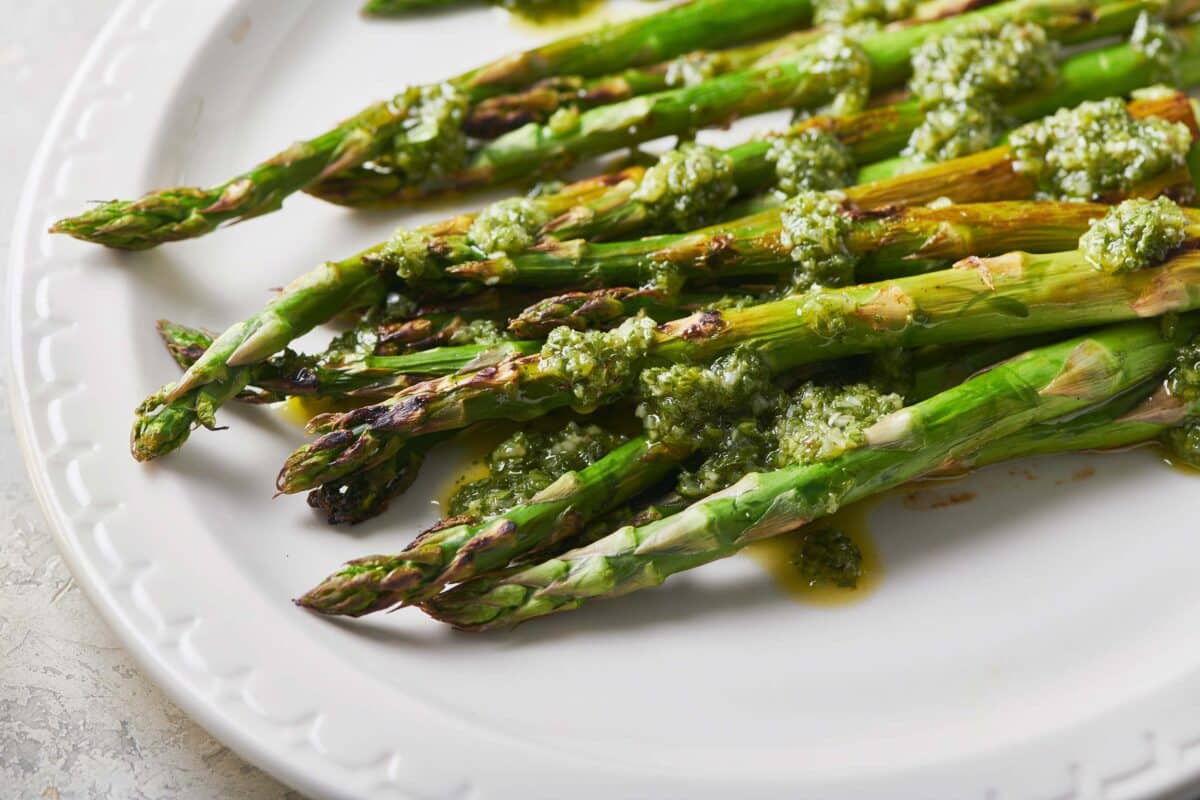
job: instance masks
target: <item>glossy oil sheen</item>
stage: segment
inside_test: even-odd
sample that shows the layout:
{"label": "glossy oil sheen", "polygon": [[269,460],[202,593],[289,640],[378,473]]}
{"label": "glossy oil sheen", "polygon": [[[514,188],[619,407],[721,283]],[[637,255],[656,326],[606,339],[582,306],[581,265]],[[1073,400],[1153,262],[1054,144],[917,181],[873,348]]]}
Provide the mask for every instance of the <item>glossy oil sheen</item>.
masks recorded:
{"label": "glossy oil sheen", "polygon": [[796,567],[793,561],[808,529],[802,528],[787,534],[753,543],[744,549],[743,553],[759,565],[778,589],[788,597],[802,604],[821,606],[840,606],[863,601],[877,589],[885,574],[884,564],[869,527],[870,511],[878,504],[870,499],[842,508],[835,515],[813,524],[841,530],[858,548],[862,555],[862,573],[856,586],[847,588],[830,585],[812,585]]}

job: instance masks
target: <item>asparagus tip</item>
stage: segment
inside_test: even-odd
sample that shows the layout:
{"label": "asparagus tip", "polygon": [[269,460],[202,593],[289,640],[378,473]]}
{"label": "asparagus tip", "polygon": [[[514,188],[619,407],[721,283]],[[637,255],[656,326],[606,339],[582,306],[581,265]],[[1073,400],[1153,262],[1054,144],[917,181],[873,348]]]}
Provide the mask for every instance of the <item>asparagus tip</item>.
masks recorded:
{"label": "asparagus tip", "polygon": [[148,229],[148,224],[153,228],[157,228],[157,224],[150,224],[128,200],[108,200],[77,216],[61,218],[49,227],[49,234],[65,234],[76,239],[118,249],[148,249],[157,245],[153,230]]}
{"label": "asparagus tip", "polygon": [[384,566],[369,563],[377,560],[388,561],[385,556],[357,560],[346,565],[338,571],[328,576],[312,589],[293,601],[296,605],[325,615],[357,617],[396,606],[402,602],[402,595],[384,585],[384,581],[391,578],[391,571]]}
{"label": "asparagus tip", "polygon": [[445,272],[456,279],[473,281],[490,285],[500,281],[505,271],[496,259],[471,261],[447,266]]}

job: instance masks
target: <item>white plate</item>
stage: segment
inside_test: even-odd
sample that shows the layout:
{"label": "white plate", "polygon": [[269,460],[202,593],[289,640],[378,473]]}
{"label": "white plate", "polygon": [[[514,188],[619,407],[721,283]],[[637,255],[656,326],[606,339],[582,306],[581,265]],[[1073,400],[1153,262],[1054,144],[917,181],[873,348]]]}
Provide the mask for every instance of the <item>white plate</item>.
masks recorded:
{"label": "white plate", "polygon": [[[246,757],[293,785],[319,796],[431,798],[794,797],[1126,797],[1162,792],[1200,774],[1200,542],[1190,501],[1200,483],[1157,465],[1149,453],[1043,460],[1030,466],[1038,481],[1004,465],[953,488],[977,492],[977,500],[941,510],[909,511],[897,496],[874,508],[872,523],[887,569],[881,587],[862,603],[838,608],[808,608],[787,600],[749,559],[737,558],[671,581],[664,587],[495,635],[455,635],[411,612],[344,624],[300,612],[288,601],[347,557],[397,549],[435,513],[428,503],[447,467],[434,464],[384,520],[349,532],[329,529],[310,516],[301,498],[271,499],[273,473],[302,433],[270,411],[225,410],[229,433],[198,432],[184,450],[159,464],[137,466],[126,453],[131,408],[174,372],[151,330],[159,315],[218,328],[259,306],[268,292],[319,259],[347,253],[386,234],[397,215],[347,213],[302,196],[289,200],[286,211],[194,242],[126,256],[42,233],[50,222],[97,198],[132,196],[151,186],[214,181],[406,83],[446,76],[534,39],[487,10],[392,23],[366,22],[354,14],[358,2],[130,0],[106,28],[69,90],[34,166],[14,237],[10,289],[14,408],[37,489],[76,576],[148,672],[203,725]],[[1096,471],[1088,481],[1069,479],[1085,465]]]}

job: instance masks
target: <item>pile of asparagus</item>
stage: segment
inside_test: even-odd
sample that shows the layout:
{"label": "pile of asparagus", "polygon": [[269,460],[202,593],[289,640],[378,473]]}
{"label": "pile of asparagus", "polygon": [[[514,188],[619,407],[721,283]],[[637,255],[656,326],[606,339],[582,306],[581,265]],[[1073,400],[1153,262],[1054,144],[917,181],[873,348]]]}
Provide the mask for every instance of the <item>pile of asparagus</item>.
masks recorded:
{"label": "pile of asparagus", "polygon": [[[212,189],[179,188],[100,205],[54,230],[115,247],[139,249],[208,233],[224,223],[276,210],[293,190],[360,207],[410,202],[440,191],[516,182],[533,188],[480,210],[409,230],[302,275],[257,313],[217,334],[162,320],[157,331],[184,374],[138,406],[131,441],[134,458],[150,461],[179,447],[227,402],[275,403],[298,397],[327,404],[276,478],[280,493],[302,493],[334,525],[373,518],[413,482],[426,455],[440,443],[506,422],[513,432],[488,455],[489,474],[458,489],[447,517],[398,554],[362,557],[337,570],[297,602],[320,613],[354,615],[410,604],[461,629],[501,627],[644,587],[830,515],[843,505],[914,479],[1034,454],[1161,443],[1175,460],[1196,461],[1200,443],[1200,307],[1200,213],[1187,207],[1196,195],[1200,124],[1183,89],[1200,82],[1200,26],[1190,24],[1191,0],[1046,0],[886,2],[871,0],[699,0],[510,57],[434,86],[414,87]],[[783,107],[797,111],[795,123],[722,150],[695,141],[697,129]],[[570,184],[553,180],[566,166],[671,134],[676,148]],[[855,551],[834,536],[796,556],[813,580],[853,586]],[[290,350],[293,340],[336,317],[353,323],[318,354]]]}

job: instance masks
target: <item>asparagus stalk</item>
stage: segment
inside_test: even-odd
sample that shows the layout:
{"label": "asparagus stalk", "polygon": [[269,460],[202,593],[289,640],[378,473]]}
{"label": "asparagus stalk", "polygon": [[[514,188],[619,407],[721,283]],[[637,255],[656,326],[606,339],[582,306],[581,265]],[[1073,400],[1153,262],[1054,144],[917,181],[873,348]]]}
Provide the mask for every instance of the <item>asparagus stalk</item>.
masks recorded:
{"label": "asparagus stalk", "polygon": [[[1064,419],[1043,422],[990,443],[971,454],[945,461],[933,471],[938,476],[956,475],[997,462],[1038,455],[1125,448],[1159,439],[1166,431],[1200,413],[1200,409],[1169,394],[1153,384],[1120,394],[1092,411]],[[434,572],[421,563],[406,562],[401,554],[369,556],[349,562],[296,601],[300,605],[324,614],[358,616],[417,601],[417,591],[398,589],[393,570],[415,583],[414,570],[422,574]],[[615,529],[655,522],[685,509],[689,503],[673,494],[664,506],[650,514],[641,513],[609,515],[588,526],[580,533],[552,543],[538,544],[513,559],[520,563],[534,563],[554,554],[555,547],[572,549],[588,546]],[[423,583],[418,593],[431,598],[434,592],[432,583]],[[475,569],[467,579],[488,575],[489,570]]]}
{"label": "asparagus stalk", "polygon": [[[652,94],[582,112],[574,125],[530,124],[484,144],[469,157],[464,168],[449,179],[441,189],[473,188],[525,178],[550,166],[563,167],[574,161],[665,136],[680,134],[735,118],[781,108],[812,109],[833,99],[840,87],[831,87],[819,68],[817,50],[807,48],[776,62],[722,75],[697,85]],[[978,19],[1037,22],[1053,38],[1066,42],[1086,41],[1128,31],[1147,6],[1142,0],[1009,0],[990,7],[967,12],[962,16],[887,29],[864,37],[857,43],[870,66],[870,86],[875,91],[896,86],[908,78],[910,52],[926,40]],[[361,201],[361,189],[353,186],[363,177],[369,184],[374,203],[405,201],[428,194],[428,186],[414,185],[402,173],[365,175],[360,170],[349,178],[351,193]],[[317,196],[335,201],[347,184],[345,179],[316,190]]]}
{"label": "asparagus stalk", "polygon": [[[790,33],[778,38],[718,51],[698,51],[687,53],[672,60],[644,67],[632,67],[614,74],[590,78],[578,75],[558,75],[543,79],[520,91],[487,98],[473,105],[467,116],[465,128],[471,135],[489,139],[528,123],[546,121],[553,112],[565,107],[585,109],[662,91],[769,62],[793,53],[825,34],[820,28]],[[893,29],[916,23],[949,17],[984,5],[974,0],[930,0],[920,4],[903,21],[892,24]]]}
{"label": "asparagus stalk", "polygon": [[[572,293],[549,298],[526,308],[509,322],[509,330],[519,339],[497,343],[433,346],[394,355],[379,355],[355,352],[309,355],[285,351],[253,366],[249,385],[234,399],[253,404],[275,403],[294,396],[332,399],[381,400],[421,379],[482,368],[512,356],[534,354],[541,346],[537,340],[554,328],[564,324],[580,330],[613,322],[642,310],[664,320],[678,316],[679,309],[696,308],[716,302],[724,296],[716,292],[685,294],[673,299],[662,297],[660,291],[620,289],[608,290],[610,302],[599,300],[594,293]],[[185,370],[195,363],[212,343],[214,334],[167,320],[159,320],[157,333],[175,362]]]}
{"label": "asparagus stalk", "polygon": [[[474,344],[438,347],[395,356],[383,356],[353,352],[322,356],[300,355],[289,351],[253,366],[247,386],[235,399],[255,403],[276,403],[292,396],[363,400],[382,399],[424,377],[450,374],[480,368],[512,356],[537,352],[538,342],[513,341],[496,344]],[[204,331],[162,319],[157,325],[160,338],[176,362],[185,369],[195,362],[212,343],[212,335]]]}
{"label": "asparagus stalk", "polygon": [[502,58],[455,78],[453,82],[489,96],[502,89],[524,87],[539,79],[560,74],[595,76],[607,74],[627,66],[652,63],[703,47],[722,47],[777,34],[780,30],[806,26],[811,18],[811,4],[805,0],[752,0],[746,3],[727,0],[692,0],[652,14],[566,37],[534,49]]}
{"label": "asparagus stalk", "polygon": [[[565,107],[587,109],[673,88],[681,83],[689,83],[686,70],[701,72],[707,78],[748,68],[765,59],[795,52],[799,48],[816,40],[823,32],[815,29],[791,33],[782,37],[727,50],[687,53],[674,60],[643,67],[631,67],[618,73],[588,79],[578,75],[559,75],[543,79],[520,91],[483,99],[470,109],[463,127],[473,136],[490,139],[531,122],[545,122],[553,112]],[[926,15],[930,18],[956,13],[958,6],[967,5],[961,1],[925,3],[918,11],[936,7],[941,13]]]}
{"label": "asparagus stalk", "polygon": [[[489,327],[502,328],[507,318],[531,302],[535,302],[544,296],[544,292],[519,292],[487,290],[422,308],[404,318],[379,322],[370,319],[369,312],[359,324],[359,329],[375,340],[373,352],[379,355],[399,355],[442,346],[471,343]],[[471,327],[475,325],[485,326],[473,334]]]}
{"label": "asparagus stalk", "polygon": [[[356,339],[363,336],[374,341],[373,352],[380,355],[397,355],[443,345],[467,343],[473,325],[501,325],[511,314],[542,297],[544,293],[534,292],[490,289],[463,293],[458,296],[434,299],[425,298],[414,307],[391,310],[384,307],[368,310],[356,326]],[[377,310],[384,313],[371,313]]]}
{"label": "asparagus stalk", "polygon": [[[285,358],[276,358],[253,367],[252,382],[236,399],[256,404],[279,402],[291,396],[362,400],[386,396],[415,380],[417,375],[446,374],[484,364],[514,353],[533,351],[532,343],[511,343],[496,346],[466,345],[421,352],[407,356],[385,357],[345,354],[335,366],[318,358],[288,353]],[[448,436],[437,434],[409,443],[390,460],[365,471],[324,485],[308,494],[307,503],[324,516],[329,524],[357,524],[384,512],[392,499],[405,491],[416,478],[428,450]],[[185,369],[211,344],[211,334],[161,319],[157,330],[172,357]]]}
{"label": "asparagus stalk", "polygon": [[589,599],[616,596],[660,584],[670,575],[731,555],[750,542],[784,533],[833,512],[840,506],[906,482],[1033,425],[1079,413],[1146,383],[1166,368],[1176,346],[1163,338],[1156,322],[1142,321],[1115,326],[1027,353],[933,397],[884,418],[868,431],[867,443],[828,461],[752,475],[664,520],[641,527],[621,529],[592,544],[500,578],[467,582],[425,602],[424,608],[434,617],[463,629],[478,630],[509,626],[543,615],[577,608]]}
{"label": "asparagus stalk", "polygon": [[471,322],[479,321],[503,324],[503,315],[492,313],[457,312],[447,311],[417,317],[399,322],[382,325],[377,328],[378,341],[374,352],[381,355],[399,355],[453,344],[454,337],[468,330]]}
{"label": "asparagus stalk", "polygon": [[[1016,335],[1041,333],[1195,308],[1200,301],[1200,252],[1186,249],[1156,268],[1121,275],[1096,271],[1079,250],[1042,256],[1016,252],[993,258],[967,258],[953,269],[840,289],[823,289],[740,310],[700,312],[655,328],[639,363],[629,366],[629,374],[605,375],[612,383],[597,388],[601,403],[618,395],[641,364],[705,361],[742,344],[754,348],[777,372],[805,364],[893,347],[1001,339]],[[276,486],[285,493],[304,490],[385,459],[408,437],[464,426],[488,418],[528,419],[576,402],[577,383],[557,369],[545,367],[540,354],[513,359],[478,373],[436,379],[405,389],[383,403],[349,412],[315,417],[309,429],[321,436],[294,452],[281,471]]]}
{"label": "asparagus stalk", "polygon": [[[112,247],[124,249],[145,249],[162,243],[205,235],[224,223],[247,219],[277,210],[287,196],[318,181],[386,154],[411,126],[415,96],[410,92],[372,105],[325,133],[294,145],[244,173],[213,188],[179,187],[151,193],[136,201],[109,201],[78,216],[59,221],[50,230]],[[812,16],[809,0],[693,0],[654,14],[555,41],[538,48],[505,57],[451,79],[443,89],[470,102],[556,74],[602,75],[629,65],[648,64],[699,48],[721,46],[749,40],[786,28],[806,25]]]}
{"label": "asparagus stalk", "polygon": [[[500,288],[479,290],[475,287],[460,286],[444,297],[424,299],[417,308],[402,318],[394,314],[385,317],[384,321],[374,320],[375,314],[367,312],[358,329],[375,342],[373,352],[378,355],[399,355],[432,348],[477,342],[479,336],[489,334],[488,326],[501,329],[508,319],[530,306],[546,298],[546,292]],[[473,331],[471,326],[485,324],[483,329]]]}
{"label": "asparagus stalk", "polygon": [[[185,370],[198,359],[211,344],[214,336],[206,331],[178,324],[161,318],[156,324],[156,329],[168,353],[181,369]],[[257,386],[248,385],[235,396],[238,401],[256,404],[262,404],[276,402],[284,399],[284,394]],[[285,359],[276,357],[274,365],[259,365],[251,379],[274,372],[277,368],[281,372],[293,372],[280,364]]]}
{"label": "asparagus stalk", "polygon": [[[1121,450],[1162,441],[1180,425],[1193,424],[1200,413],[1200,401],[1180,397],[1160,381],[1154,380],[1116,396],[1086,413],[1035,424],[1017,433],[998,439],[963,457],[942,462],[928,477],[954,477],[995,463],[1029,457],[1078,452],[1099,452]],[[551,546],[534,549],[515,559],[509,571],[592,543],[620,527],[645,525],[683,511],[689,501],[672,492],[638,509],[624,507],[605,515],[576,535]],[[1007,342],[967,348],[962,355],[942,360],[942,369],[931,363],[914,369],[918,380],[910,400],[922,400],[954,386],[981,370],[1031,348]],[[1026,337],[1022,341],[1041,347],[1054,340],[1049,337]],[[1190,454],[1180,454],[1167,443],[1171,456],[1192,464]],[[959,370],[973,362],[977,366],[966,373]],[[360,590],[369,583],[360,578],[356,583]],[[485,574],[498,577],[504,569]]]}
{"label": "asparagus stalk", "polygon": [[1092,411],[1074,418],[1038,424],[1020,432],[988,444],[963,458],[946,462],[938,470],[938,475],[950,475],[1011,459],[1070,452],[1116,450],[1156,441],[1173,428],[1195,419],[1200,410],[1196,401],[1188,401],[1173,395],[1159,384],[1153,383],[1146,392],[1130,392],[1117,397]]}
{"label": "asparagus stalk", "polygon": [[[865,215],[860,210],[874,208],[872,183],[848,189],[842,210],[851,225],[845,239],[848,253],[857,259],[855,272],[862,280],[878,280],[931,270],[968,255],[989,255],[1011,249],[1048,252],[1072,249],[1090,221],[1103,216],[1108,206],[1085,203],[996,202],[936,207],[887,208]],[[674,265],[685,279],[705,281],[761,276],[786,276],[796,267],[783,240],[780,209],[771,209],[753,216],[686,234],[650,237],[628,242],[596,243],[578,242],[548,243],[536,252],[449,267],[449,273],[490,285],[514,283],[537,287],[578,285],[618,286],[645,282],[664,264]],[[614,297],[612,290],[592,296]]]}

